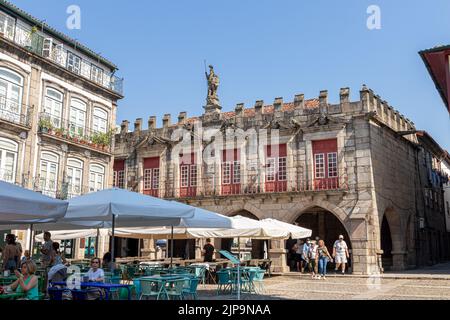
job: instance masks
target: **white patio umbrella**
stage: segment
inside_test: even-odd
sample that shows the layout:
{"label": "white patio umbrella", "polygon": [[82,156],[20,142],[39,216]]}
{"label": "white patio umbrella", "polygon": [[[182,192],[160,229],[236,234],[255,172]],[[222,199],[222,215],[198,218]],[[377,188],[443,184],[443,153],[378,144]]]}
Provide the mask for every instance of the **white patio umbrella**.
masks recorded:
{"label": "white patio umbrella", "polygon": [[[116,226],[165,226],[178,225],[182,218],[191,218],[194,214],[194,209],[191,207],[182,207],[169,201],[118,188],[112,188],[99,191],[70,199],[66,216],[57,222],[63,225],[68,224],[83,225],[86,227],[91,222],[99,228],[111,226],[112,230],[112,244],[114,244],[114,232]],[[112,262],[114,260],[114,245],[111,249]]]}
{"label": "white patio umbrella", "polygon": [[19,225],[21,229],[30,227],[30,251],[32,254],[33,225],[46,222],[51,222],[61,218],[65,215],[68,206],[68,202],[52,198],[41,194],[7,182],[0,181],[0,221],[1,229],[5,228],[16,229],[12,225]]}
{"label": "white patio umbrella", "polygon": [[281,228],[289,232],[292,239],[300,239],[310,237],[312,233],[312,230],[295,225],[284,222],[276,219],[271,218],[268,218],[260,220],[261,223],[266,224],[269,226],[273,226]]}
{"label": "white patio umbrella", "polygon": [[24,188],[4,181],[0,181],[0,224],[6,224],[10,225],[17,224],[27,224],[56,221],[64,216],[67,210],[68,202],[48,197],[37,192],[29,190]]}
{"label": "white patio umbrella", "polygon": [[157,234],[163,235],[167,238],[170,234],[171,244],[171,264],[172,266],[173,250],[173,242],[176,233],[177,235],[181,234],[184,238],[187,228],[232,228],[232,221],[229,217],[210,211],[200,208],[187,205],[176,201],[172,201],[173,204],[178,206],[181,208],[194,208],[194,215],[189,218],[182,218],[179,224],[176,226],[154,228],[137,228],[123,229],[125,228],[116,229],[116,235],[124,237],[128,237],[141,239],[151,237]]}

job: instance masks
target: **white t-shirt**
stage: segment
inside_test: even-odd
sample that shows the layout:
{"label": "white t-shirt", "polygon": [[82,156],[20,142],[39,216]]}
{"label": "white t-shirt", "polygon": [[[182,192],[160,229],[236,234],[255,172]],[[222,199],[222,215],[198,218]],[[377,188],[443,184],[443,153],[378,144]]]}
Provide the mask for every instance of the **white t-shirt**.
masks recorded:
{"label": "white t-shirt", "polygon": [[316,245],[313,246],[312,244],[309,249],[309,252],[310,258],[314,260],[316,258],[317,250],[318,246]]}
{"label": "white t-shirt", "polygon": [[345,255],[346,249],[348,249],[346,242],[344,240],[340,241],[341,240],[336,240],[334,244],[334,248],[336,249],[336,254],[343,255]]}
{"label": "white t-shirt", "polygon": [[103,269],[100,268],[98,269],[94,272],[92,268],[86,273],[86,276],[88,276],[90,281],[95,281],[95,279],[102,278],[104,278],[104,273]]}

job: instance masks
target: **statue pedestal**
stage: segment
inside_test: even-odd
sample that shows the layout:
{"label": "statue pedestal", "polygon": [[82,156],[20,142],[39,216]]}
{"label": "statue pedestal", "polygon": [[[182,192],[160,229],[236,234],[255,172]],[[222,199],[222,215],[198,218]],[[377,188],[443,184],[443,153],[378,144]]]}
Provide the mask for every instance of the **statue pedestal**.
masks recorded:
{"label": "statue pedestal", "polygon": [[214,113],[220,113],[222,108],[219,104],[206,104],[208,105],[204,106],[205,112],[205,114]]}

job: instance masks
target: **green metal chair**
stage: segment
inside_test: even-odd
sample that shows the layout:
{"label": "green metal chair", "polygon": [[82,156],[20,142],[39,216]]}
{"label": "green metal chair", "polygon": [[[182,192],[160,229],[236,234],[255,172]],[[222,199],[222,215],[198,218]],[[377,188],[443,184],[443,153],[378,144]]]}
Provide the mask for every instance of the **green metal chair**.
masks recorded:
{"label": "green metal chair", "polygon": [[159,297],[161,292],[161,288],[158,283],[149,279],[142,278],[139,280],[140,286],[140,291],[139,300],[143,300],[143,298],[153,297],[156,299],[160,298]]}
{"label": "green metal chair", "polygon": [[[107,277],[105,274],[105,283],[118,284],[122,283],[121,282],[121,277],[119,276],[108,275]],[[111,295],[111,297],[115,297],[119,300],[120,299],[119,288],[111,288],[109,291]]]}
{"label": "green metal chair", "polygon": [[198,299],[197,290],[199,279],[195,277],[189,277],[188,279],[187,277],[184,283],[183,293],[183,297],[192,297],[192,299],[196,300]]}
{"label": "green metal chair", "polygon": [[233,283],[230,276],[230,272],[227,270],[223,269],[216,272],[218,278],[217,285],[217,295],[219,295],[219,292],[225,292],[230,291],[231,293]]}
{"label": "green metal chair", "polygon": [[180,300],[184,299],[183,298],[183,291],[185,283],[185,279],[179,279],[167,282],[168,289],[167,287],[166,289],[166,293],[168,298],[172,300],[173,299],[177,298]]}
{"label": "green metal chair", "polygon": [[263,270],[257,270],[253,278],[252,279],[252,284],[256,293],[263,293],[265,292],[264,283],[264,276],[266,271],[262,269]]}

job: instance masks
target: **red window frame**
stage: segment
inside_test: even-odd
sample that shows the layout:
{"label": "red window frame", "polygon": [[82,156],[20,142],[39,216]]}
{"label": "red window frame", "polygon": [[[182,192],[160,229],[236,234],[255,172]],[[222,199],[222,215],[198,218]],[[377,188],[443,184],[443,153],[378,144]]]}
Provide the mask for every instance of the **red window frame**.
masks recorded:
{"label": "red window frame", "polygon": [[265,188],[265,192],[283,192],[287,191],[287,144],[281,144],[277,145],[267,145],[265,150],[266,156],[266,161]]}
{"label": "red window frame", "polygon": [[192,197],[196,196],[197,191],[198,179],[198,170],[196,162],[196,157],[195,153],[184,154],[180,155],[180,192],[179,197]]}
{"label": "red window frame", "polygon": [[241,174],[240,153],[240,149],[226,149],[222,150],[221,179],[221,195],[239,194],[241,189]]}
{"label": "red window frame", "polygon": [[114,161],[113,172],[113,186],[115,187],[122,188],[122,190],[125,186],[125,178],[124,174],[125,166],[125,160],[116,160]]}
{"label": "red window frame", "polygon": [[160,163],[160,157],[151,157],[149,158],[144,158],[143,173],[143,193],[155,197],[159,197]]}
{"label": "red window frame", "polygon": [[313,186],[315,190],[330,190],[339,188],[339,175],[338,162],[337,139],[332,139],[318,140],[312,141],[313,157],[313,168],[314,172],[313,177],[314,181]]}

